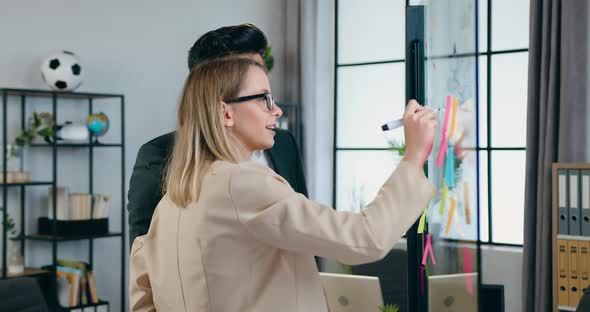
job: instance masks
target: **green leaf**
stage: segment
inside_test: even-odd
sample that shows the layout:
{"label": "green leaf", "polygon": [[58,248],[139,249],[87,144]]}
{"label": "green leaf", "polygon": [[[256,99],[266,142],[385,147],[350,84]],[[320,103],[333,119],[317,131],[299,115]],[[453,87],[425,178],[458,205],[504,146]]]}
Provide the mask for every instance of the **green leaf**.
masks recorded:
{"label": "green leaf", "polygon": [[52,128],[45,128],[38,131],[38,134],[45,137],[52,137],[54,132]]}
{"label": "green leaf", "polygon": [[395,304],[389,304],[379,307],[380,311],[385,312],[399,312],[399,306],[398,306]]}
{"label": "green leaf", "polygon": [[269,45],[268,45],[264,52],[263,57],[264,62],[268,72],[272,72],[271,71],[274,66],[274,58],[272,54],[272,47]]}
{"label": "green leaf", "polygon": [[35,112],[33,112],[33,128],[38,128],[41,124],[41,119],[40,119],[38,114]]}
{"label": "green leaf", "polygon": [[26,137],[23,136],[23,135],[19,135],[21,136],[18,136],[15,140],[16,145],[22,146],[26,144],[27,142]]}

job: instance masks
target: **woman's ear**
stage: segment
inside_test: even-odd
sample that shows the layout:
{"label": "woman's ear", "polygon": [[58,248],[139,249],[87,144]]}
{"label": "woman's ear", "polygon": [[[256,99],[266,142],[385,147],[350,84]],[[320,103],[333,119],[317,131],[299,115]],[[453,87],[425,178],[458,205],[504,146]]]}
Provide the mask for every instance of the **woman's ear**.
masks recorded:
{"label": "woman's ear", "polygon": [[232,107],[223,101],[222,102],[222,110],[223,122],[225,127],[233,127],[234,123],[233,115],[233,111]]}

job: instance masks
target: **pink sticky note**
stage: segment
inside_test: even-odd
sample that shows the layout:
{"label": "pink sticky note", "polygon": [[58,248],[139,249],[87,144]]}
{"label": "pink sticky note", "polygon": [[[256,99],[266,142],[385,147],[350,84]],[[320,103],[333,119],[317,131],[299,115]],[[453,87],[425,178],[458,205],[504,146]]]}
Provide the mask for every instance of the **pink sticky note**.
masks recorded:
{"label": "pink sticky note", "polygon": [[447,131],[449,123],[451,109],[452,107],[452,99],[449,94],[446,99],[445,115],[442,126],[441,139],[441,143],[439,147],[439,152],[437,158],[437,164],[436,162],[437,167],[441,167],[443,162],[444,156],[447,152]]}
{"label": "pink sticky note", "polygon": [[[466,246],[465,248],[464,246],[463,251],[464,265],[464,269],[465,273],[471,273],[472,271],[472,267],[470,253]],[[471,277],[471,275],[467,274],[465,276],[465,281],[466,291],[471,295],[473,295],[473,281]]]}
{"label": "pink sticky note", "polygon": [[424,295],[424,266],[420,266],[421,278],[421,294]]}
{"label": "pink sticky note", "polygon": [[431,261],[434,264],[436,264],[436,258],[435,258],[432,246],[431,239],[431,234],[427,234],[426,237],[426,242],[425,247],[423,252],[422,265],[424,265],[425,267],[427,260],[427,256],[430,255]]}
{"label": "pink sticky note", "polygon": [[442,165],[444,158],[444,156],[447,152],[447,148],[448,148],[447,144],[447,140],[445,132],[444,134],[443,132],[441,142],[439,148],[439,153],[438,151],[436,166],[440,168]]}

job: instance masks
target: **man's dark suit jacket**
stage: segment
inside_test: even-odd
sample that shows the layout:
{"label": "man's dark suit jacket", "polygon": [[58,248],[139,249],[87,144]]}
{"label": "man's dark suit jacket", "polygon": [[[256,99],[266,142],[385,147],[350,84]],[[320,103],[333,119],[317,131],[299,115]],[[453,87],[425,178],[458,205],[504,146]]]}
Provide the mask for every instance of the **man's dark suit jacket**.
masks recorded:
{"label": "man's dark suit jacket", "polygon": [[[146,143],[139,149],[130,182],[128,194],[129,234],[130,247],[136,237],[147,233],[153,213],[162,196],[163,171],[172,147],[174,133],[168,133]],[[275,142],[273,147],[265,152],[273,167],[275,172],[287,180],[296,192],[308,196],[301,157],[293,135],[288,131],[276,129]]]}

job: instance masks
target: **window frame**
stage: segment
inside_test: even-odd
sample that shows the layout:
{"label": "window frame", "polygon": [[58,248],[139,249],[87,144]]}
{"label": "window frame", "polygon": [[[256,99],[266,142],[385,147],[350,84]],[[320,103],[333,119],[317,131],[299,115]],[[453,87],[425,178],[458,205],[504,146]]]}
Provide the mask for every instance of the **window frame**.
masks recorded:
{"label": "window frame", "polygon": [[[492,157],[493,152],[498,151],[505,151],[526,152],[526,146],[506,147],[492,145],[492,114],[491,110],[492,96],[492,68],[493,56],[505,54],[509,54],[529,52],[529,48],[494,50],[492,44],[492,0],[487,0],[487,19],[486,32],[487,36],[486,40],[487,46],[485,51],[476,53],[445,56],[442,58],[447,58],[471,56],[477,56],[477,66],[480,66],[479,57],[486,56],[485,64],[481,64],[487,68],[486,75],[486,94],[479,94],[486,97],[486,106],[481,109],[486,109],[486,117],[485,122],[487,126],[487,132],[485,136],[485,146],[482,145],[478,137],[478,145],[475,152],[486,154],[487,162],[487,198],[479,198],[487,201],[487,212],[488,218],[487,223],[488,241],[479,240],[482,245],[516,247],[522,247],[524,244],[499,242],[494,241],[493,230],[493,222],[492,165],[494,161]],[[334,56],[334,98],[333,159],[333,181],[336,181],[338,174],[338,165],[337,160],[338,152],[343,151],[386,151],[390,148],[352,147],[340,147],[337,145],[338,117],[338,76],[339,68],[355,66],[353,67],[397,63],[405,63],[405,59],[393,59],[380,61],[370,62],[338,63],[338,39],[339,1],[335,0],[335,33]],[[336,205],[337,191],[337,186],[335,183],[332,192],[332,202]],[[458,241],[457,239],[445,238],[445,240],[452,241]],[[409,0],[406,0],[406,8],[409,4]],[[478,214],[479,221],[481,222],[481,216]]]}

